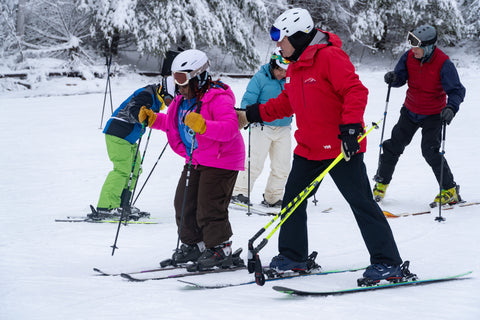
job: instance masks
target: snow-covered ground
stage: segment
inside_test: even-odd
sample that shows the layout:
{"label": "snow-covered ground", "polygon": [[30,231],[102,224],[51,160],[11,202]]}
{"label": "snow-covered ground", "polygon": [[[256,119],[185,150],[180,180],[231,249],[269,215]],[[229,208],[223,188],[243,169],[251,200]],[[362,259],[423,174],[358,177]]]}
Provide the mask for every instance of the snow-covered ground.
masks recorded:
{"label": "snow-covered ground", "polygon": [[[1,142],[0,225],[0,319],[238,319],[287,319],[300,318],[323,319],[480,319],[480,234],[480,205],[443,211],[446,221],[442,223],[433,220],[437,213],[389,220],[403,259],[411,261],[411,270],[422,278],[456,274],[470,270],[475,271],[469,280],[325,298],[308,298],[292,297],[273,291],[271,281],[263,287],[255,285],[213,290],[188,290],[185,285],[173,279],[132,284],[118,277],[94,277],[93,267],[115,272],[157,267],[160,260],[170,257],[177,241],[173,204],[174,190],[184,161],[167,148],[137,203],[141,209],[150,211],[159,224],[121,226],[116,254],[111,257],[111,249],[117,228],[116,224],[58,223],[53,219],[88,213],[89,204],[96,204],[103,181],[111,167],[100,127],[105,80],[56,79],[39,84],[34,89],[0,94],[0,126],[3,131]],[[317,261],[326,270],[369,265],[369,258],[350,209],[327,175],[317,194],[318,206],[309,203],[310,250],[319,251]],[[458,71],[467,90],[467,97],[454,121],[447,129],[446,155],[465,200],[479,201],[480,172],[477,168],[479,157],[478,126],[480,98],[478,70],[462,68]],[[427,210],[438,189],[432,172],[421,156],[419,132],[400,160],[383,205],[384,209],[397,213]],[[384,71],[370,71],[366,68],[357,72],[370,91],[365,123],[381,120],[385,108],[386,86],[383,82]],[[275,284],[314,290],[327,290],[353,287],[362,272],[277,281]],[[230,215],[234,233],[233,246],[246,248],[248,240],[272,218],[246,215],[241,211],[231,210]],[[154,79],[130,76],[112,79],[113,109],[135,90]],[[154,164],[166,142],[164,133],[153,131],[144,164],[143,180]],[[391,128],[397,120],[405,89],[392,89],[384,137],[389,138]],[[377,165],[380,130],[376,130],[368,136],[369,144],[366,160],[369,176],[373,177]],[[223,78],[232,87],[239,103],[248,80]],[[264,265],[276,254],[276,234],[260,253]],[[265,171],[253,189],[253,200],[260,203],[267,176]],[[111,111],[108,99],[103,124]],[[246,272],[233,277],[254,279]],[[320,211],[331,207],[327,214]]]}

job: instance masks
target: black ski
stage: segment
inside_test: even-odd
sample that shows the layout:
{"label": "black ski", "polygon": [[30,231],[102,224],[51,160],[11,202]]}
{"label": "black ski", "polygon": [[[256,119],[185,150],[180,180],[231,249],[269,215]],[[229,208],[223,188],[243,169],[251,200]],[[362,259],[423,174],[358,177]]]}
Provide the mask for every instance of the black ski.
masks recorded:
{"label": "black ski", "polygon": [[326,296],[341,295],[353,293],[364,292],[402,287],[411,286],[415,286],[424,285],[442,282],[457,280],[469,279],[468,277],[464,277],[474,272],[473,271],[469,271],[456,275],[443,277],[409,281],[405,282],[391,283],[377,285],[365,287],[358,287],[347,289],[331,291],[311,291],[299,290],[291,288],[280,286],[272,286],[273,290],[291,295],[306,296]]}
{"label": "black ski", "polygon": [[244,265],[240,267],[224,268],[192,272],[184,272],[176,274],[168,275],[169,276],[152,277],[138,278],[126,273],[121,273],[120,276],[130,281],[137,282],[142,282],[152,280],[161,280],[178,278],[192,276],[217,273],[230,272],[247,269]]}
{"label": "black ski", "polygon": [[[181,265],[177,266],[162,267],[150,269],[140,270],[129,272],[127,273],[130,274],[139,274],[155,272],[171,270],[184,268],[186,266],[179,266]],[[93,272],[94,271],[98,273],[95,275],[102,276],[119,276],[123,273],[109,273],[102,270],[98,268],[93,268]]]}
{"label": "black ski", "polygon": [[[324,271],[318,270],[320,271],[313,271],[308,273],[288,272],[290,273],[279,274],[274,277],[265,279],[266,282],[272,281],[289,279],[299,277],[311,276],[318,275],[325,275],[339,273],[351,272],[355,272],[360,270],[364,270],[366,268],[358,268],[344,269]],[[229,287],[241,286],[245,285],[256,284],[256,280],[248,281],[237,283],[231,283],[211,285],[206,285],[194,282],[182,280],[176,280],[186,284],[195,288],[202,289],[217,289]]]}

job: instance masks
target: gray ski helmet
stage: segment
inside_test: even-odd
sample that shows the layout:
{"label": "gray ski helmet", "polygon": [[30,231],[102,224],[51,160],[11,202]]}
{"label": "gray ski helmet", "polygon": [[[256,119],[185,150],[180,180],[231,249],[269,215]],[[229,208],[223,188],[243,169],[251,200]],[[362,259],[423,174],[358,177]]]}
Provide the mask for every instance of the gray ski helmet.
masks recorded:
{"label": "gray ski helmet", "polygon": [[436,43],[437,39],[437,34],[436,30],[433,26],[429,25],[422,25],[410,31],[421,41],[421,46],[423,46],[432,45]]}

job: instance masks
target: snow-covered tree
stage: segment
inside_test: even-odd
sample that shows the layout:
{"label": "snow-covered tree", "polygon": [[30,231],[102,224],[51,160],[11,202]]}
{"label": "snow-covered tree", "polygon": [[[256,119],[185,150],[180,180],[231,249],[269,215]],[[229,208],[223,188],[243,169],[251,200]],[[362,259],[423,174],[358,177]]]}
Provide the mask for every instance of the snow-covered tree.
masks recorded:
{"label": "snow-covered tree", "polygon": [[16,13],[22,10],[19,10],[18,0],[4,0],[0,5],[0,57],[4,55],[10,55],[14,51],[20,53],[20,60],[24,60],[23,59],[21,43],[21,38],[23,35],[23,28],[20,33],[18,30],[19,25],[18,21],[24,20],[24,17],[18,17]]}
{"label": "snow-covered tree", "polygon": [[[113,50],[113,53],[117,53],[118,49],[118,42],[120,35],[127,37],[137,37],[138,30],[137,3],[143,1],[131,0],[74,0],[79,9],[93,16],[96,25],[92,25],[90,30],[93,37],[102,39],[105,41],[103,50]],[[101,36],[96,35],[97,31]]]}
{"label": "snow-covered tree", "polygon": [[50,57],[66,59],[72,62],[78,61],[79,57],[83,60],[90,58],[83,46],[83,40],[89,37],[89,29],[91,24],[91,20],[89,16],[84,14],[78,10],[72,1],[58,1],[38,0],[36,1],[29,1],[25,9],[25,31],[22,42],[23,46],[27,49],[24,53],[30,56],[41,57]]}
{"label": "snow-covered tree", "polygon": [[177,48],[216,47],[220,48],[226,53],[233,53],[239,64],[245,67],[251,67],[256,65],[259,59],[255,49],[254,36],[254,26],[259,26],[266,30],[268,19],[267,10],[263,2],[259,0],[179,0],[175,1],[157,0],[78,0],[80,8],[93,12],[98,28],[105,38],[111,43],[115,34],[134,37],[139,51],[149,54],[164,55],[168,50]]}
{"label": "snow-covered tree", "polygon": [[464,11],[464,15],[466,22],[467,36],[471,39],[480,40],[480,0],[465,0],[462,7]]}

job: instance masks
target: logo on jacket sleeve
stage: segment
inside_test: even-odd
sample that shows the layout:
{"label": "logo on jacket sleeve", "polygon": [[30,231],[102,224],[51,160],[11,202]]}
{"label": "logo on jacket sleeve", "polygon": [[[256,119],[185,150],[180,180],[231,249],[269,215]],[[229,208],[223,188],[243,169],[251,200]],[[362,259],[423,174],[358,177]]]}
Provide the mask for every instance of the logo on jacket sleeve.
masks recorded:
{"label": "logo on jacket sleeve", "polygon": [[316,83],[316,79],[315,79],[312,77],[309,78],[304,81],[305,84],[314,84]]}

